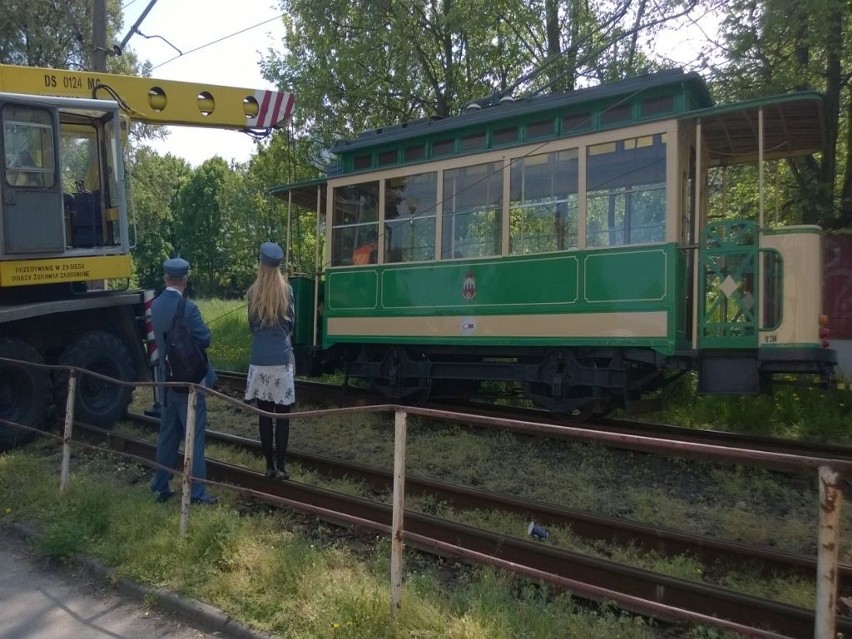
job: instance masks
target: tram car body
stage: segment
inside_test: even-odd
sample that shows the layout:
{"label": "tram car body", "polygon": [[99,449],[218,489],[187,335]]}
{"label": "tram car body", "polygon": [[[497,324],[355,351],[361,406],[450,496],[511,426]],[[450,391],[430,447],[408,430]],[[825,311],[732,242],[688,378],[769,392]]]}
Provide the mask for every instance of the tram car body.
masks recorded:
{"label": "tram car body", "polygon": [[[823,97],[811,91],[715,107],[703,80],[696,74],[673,70],[567,93],[473,105],[458,117],[425,119],[367,132],[334,145],[338,165],[322,181],[275,187],[274,194],[315,207],[324,220],[324,253],[317,279],[293,277],[301,316],[295,337],[299,372],[338,370],[398,400],[474,393],[487,382],[510,382],[534,403],[556,412],[582,416],[631,403],[685,371],[696,371],[700,394],[751,394],[769,390],[776,375],[795,374],[829,378],[837,357],[819,335],[822,309],[821,230],[815,226],[772,226],[758,210],[751,219],[708,219],[709,173],[720,166],[774,161],[821,151],[824,139]],[[310,310],[322,309],[315,322]]]}

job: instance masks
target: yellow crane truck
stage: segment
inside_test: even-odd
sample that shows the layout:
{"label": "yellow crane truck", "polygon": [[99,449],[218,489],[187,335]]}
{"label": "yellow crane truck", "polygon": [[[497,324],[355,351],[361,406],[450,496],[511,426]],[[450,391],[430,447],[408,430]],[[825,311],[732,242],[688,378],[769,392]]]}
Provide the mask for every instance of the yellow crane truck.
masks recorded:
{"label": "yellow crane truck", "polygon": [[[129,288],[132,226],[128,216],[123,151],[130,121],[242,130],[255,134],[287,124],[294,101],[290,93],[216,86],[101,73],[0,65],[0,291],[0,447],[8,447],[29,437],[11,423],[43,428],[50,405],[63,403],[68,384],[63,375],[16,361],[77,366],[126,382],[151,378],[145,312],[152,293]],[[75,415],[83,421],[106,428],[125,415],[133,389],[86,375],[79,381]]]}

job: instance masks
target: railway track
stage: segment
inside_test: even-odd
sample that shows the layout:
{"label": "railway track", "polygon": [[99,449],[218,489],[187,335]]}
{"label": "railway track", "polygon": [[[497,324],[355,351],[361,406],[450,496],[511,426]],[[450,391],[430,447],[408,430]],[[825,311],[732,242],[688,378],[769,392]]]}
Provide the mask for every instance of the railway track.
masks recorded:
{"label": "railway track", "polygon": [[[835,460],[852,461],[852,448],[830,444],[703,429],[695,429],[629,419],[599,418],[581,423],[586,430],[634,436],[653,437],[677,442],[704,444],[786,454],[795,456],[818,457]],[[479,402],[454,402],[449,404],[429,403],[428,408],[439,411],[458,412],[462,410],[473,415],[553,425],[577,426],[576,422],[568,422],[564,419],[542,410],[492,405]],[[347,388],[337,385],[297,380],[297,395],[301,400],[319,403],[335,403],[340,406],[344,401],[362,405],[386,404],[388,399],[356,388]],[[236,392],[243,392],[245,384],[245,374],[220,370],[220,380]],[[512,425],[501,424],[487,427],[512,431]],[[548,437],[559,438],[559,434],[550,431]],[[619,447],[618,440],[607,443],[614,447]],[[631,448],[630,443],[625,443],[624,448]],[[572,439],[566,433],[565,440]],[[515,432],[523,432],[519,427]]]}
{"label": "railway track", "polygon": [[[627,598],[636,597],[660,606],[682,608],[699,615],[718,615],[734,623],[752,627],[782,628],[793,636],[803,636],[813,632],[813,613],[807,610],[734,592],[714,586],[676,579],[532,542],[522,538],[487,532],[407,510],[405,527],[408,534],[434,541],[419,541],[409,544],[431,552],[443,544],[460,544],[468,551],[502,559],[534,571],[545,571],[555,587],[566,577],[622,594]],[[748,564],[769,574],[793,574],[813,578],[817,565],[813,558],[777,552],[569,510],[546,504],[537,504],[407,475],[405,488],[408,494],[430,494],[459,508],[493,509],[520,514],[547,526],[570,526],[575,534],[614,543],[630,543],[668,555],[689,553],[707,562],[721,561],[739,566]],[[258,474],[210,460],[209,471],[211,478],[292,500],[296,499],[373,522],[379,527],[390,523],[390,507],[378,502],[345,496],[288,482],[283,485],[271,484]],[[337,477],[358,478],[378,490],[387,490],[392,480],[386,471],[292,451],[292,459],[306,468]],[[151,445],[113,434],[109,437],[113,447],[150,459],[153,455]],[[243,437],[208,431],[208,440],[236,446],[260,455],[258,442]],[[852,566],[842,565],[838,577],[841,588],[851,586]],[[838,629],[852,629],[852,620],[838,616]],[[664,614],[626,605],[628,609],[665,618]],[[153,428],[157,421],[143,416],[133,417]]]}

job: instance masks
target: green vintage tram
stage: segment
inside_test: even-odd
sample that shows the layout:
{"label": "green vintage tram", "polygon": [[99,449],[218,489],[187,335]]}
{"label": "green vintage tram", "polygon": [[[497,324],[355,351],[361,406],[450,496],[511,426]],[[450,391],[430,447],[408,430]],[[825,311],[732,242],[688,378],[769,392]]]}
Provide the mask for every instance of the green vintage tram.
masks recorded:
{"label": "green vintage tram", "polygon": [[716,107],[700,75],[672,70],[567,93],[472,104],[458,117],[422,119],[367,132],[334,146],[337,163],[324,180],[275,187],[274,194],[315,209],[324,220],[324,252],[315,277],[293,277],[300,317],[295,338],[300,373],[337,369],[399,400],[476,391],[484,382],[508,382],[541,407],[579,417],[630,403],[684,371],[696,371],[702,394],[747,394],[767,391],[778,374],[831,375],[837,356],[821,339],[821,230],[815,226],[773,226],[761,207],[750,219],[708,219],[709,173],[721,167],[748,163],[758,165],[821,151],[825,139],[822,96],[811,91]]}

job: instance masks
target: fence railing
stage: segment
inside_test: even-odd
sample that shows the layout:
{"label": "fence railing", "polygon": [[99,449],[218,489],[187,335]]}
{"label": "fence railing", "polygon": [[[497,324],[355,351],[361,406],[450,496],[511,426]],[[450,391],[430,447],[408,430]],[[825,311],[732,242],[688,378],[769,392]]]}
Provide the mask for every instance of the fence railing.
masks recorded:
{"label": "fence railing", "polygon": [[[391,608],[395,615],[401,605],[404,539],[424,542],[420,535],[405,532],[404,509],[406,467],[407,421],[409,415],[486,426],[496,426],[524,434],[557,436],[582,442],[616,446],[663,454],[685,455],[726,462],[744,463],[792,473],[816,472],[819,484],[819,515],[814,638],[819,639],[835,639],[835,614],[839,550],[841,539],[840,519],[843,501],[842,481],[852,476],[852,461],[787,454],[585,429],[580,426],[560,426],[418,407],[388,404],[294,412],[286,414],[289,419],[314,419],[358,413],[394,413],[394,454],[392,508],[392,523],[390,527],[350,515],[278,497],[275,502],[296,510],[391,534]],[[180,535],[187,536],[191,502],[191,482],[215,483],[192,476],[197,397],[199,393],[219,399],[240,409],[273,419],[282,418],[281,414],[267,412],[199,384],[156,382],[128,382],[76,367],[41,364],[0,357],[0,361],[21,365],[68,372],[68,388],[62,437],[29,426],[0,418],[0,424],[62,440],[62,460],[59,491],[67,492],[70,475],[71,445],[87,446],[81,442],[72,440],[76,391],[81,376],[85,375],[122,386],[163,388],[170,387],[185,388],[188,394],[183,469],[167,468],[127,453],[120,454],[136,461],[181,475]],[[486,559],[460,547],[429,539],[431,546],[481,562]],[[602,589],[572,581],[572,592],[600,598]],[[652,615],[654,608],[671,616],[671,607],[644,601],[644,607]],[[634,598],[607,591],[605,597],[618,603],[630,604]],[[518,568],[496,558],[489,558],[486,562],[512,570]],[[240,492],[255,493],[239,487]]]}

